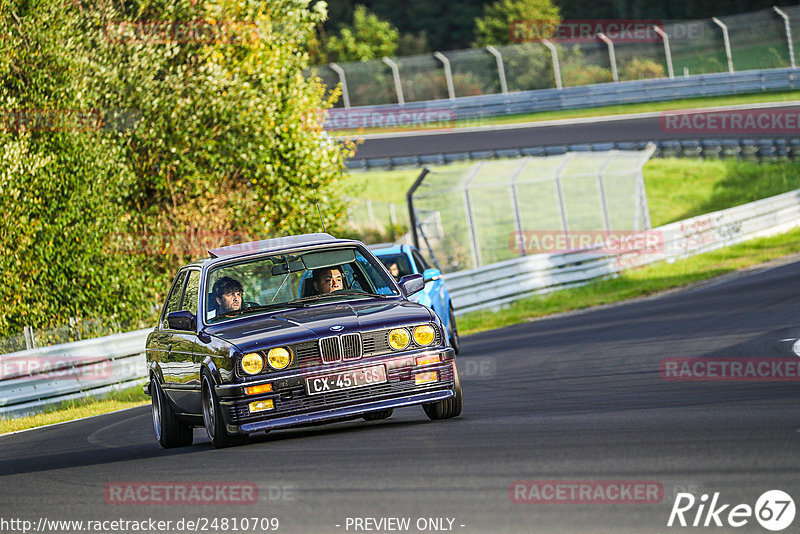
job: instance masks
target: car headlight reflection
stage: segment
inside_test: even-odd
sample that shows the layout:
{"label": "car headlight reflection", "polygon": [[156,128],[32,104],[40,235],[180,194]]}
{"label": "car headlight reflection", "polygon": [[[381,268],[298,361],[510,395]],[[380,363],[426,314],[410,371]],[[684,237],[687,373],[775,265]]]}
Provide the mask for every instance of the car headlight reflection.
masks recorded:
{"label": "car headlight reflection", "polygon": [[288,349],[281,347],[277,347],[269,350],[267,357],[268,364],[274,369],[279,370],[286,368],[291,363],[292,359],[291,353]]}
{"label": "car headlight reflection", "polygon": [[246,373],[251,375],[259,373],[263,369],[264,363],[263,357],[259,354],[255,353],[248,353],[243,356],[242,361],[242,368]]}
{"label": "car headlight reflection", "polygon": [[415,328],[413,334],[414,340],[418,345],[425,346],[429,345],[434,342],[435,336],[435,332],[434,328],[430,325],[420,325]]}
{"label": "car headlight reflection", "polygon": [[410,341],[410,335],[408,331],[404,328],[396,328],[389,332],[388,340],[391,347],[396,350],[400,350],[405,349],[409,345]]}

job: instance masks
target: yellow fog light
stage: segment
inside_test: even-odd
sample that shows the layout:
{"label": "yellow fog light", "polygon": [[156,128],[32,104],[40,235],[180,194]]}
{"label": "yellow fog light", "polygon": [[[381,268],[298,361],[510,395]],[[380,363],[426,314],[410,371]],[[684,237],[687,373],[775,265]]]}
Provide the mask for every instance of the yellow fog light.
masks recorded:
{"label": "yellow fog light", "polygon": [[274,408],[274,404],[273,400],[269,399],[265,400],[256,401],[249,403],[248,407],[250,413],[253,413],[272,409]]}
{"label": "yellow fog light", "polygon": [[429,372],[419,373],[415,375],[415,384],[419,385],[438,381],[438,375],[436,371]]}
{"label": "yellow fog light", "polygon": [[430,325],[420,325],[415,328],[413,336],[416,343],[420,345],[425,346],[430,345],[434,340],[435,336],[435,332],[434,328]]}
{"label": "yellow fog light", "polygon": [[277,347],[270,350],[267,358],[269,365],[273,368],[278,370],[286,368],[292,361],[291,353],[285,348],[281,347]]}
{"label": "yellow fog light", "polygon": [[410,336],[408,331],[404,328],[398,328],[390,331],[389,333],[388,340],[391,347],[396,350],[401,350],[405,348],[409,345],[410,341]]}
{"label": "yellow fog light", "polygon": [[250,353],[244,355],[242,359],[242,368],[246,373],[251,375],[259,373],[263,368],[263,359],[261,355],[254,353]]}
{"label": "yellow fog light", "polygon": [[431,364],[440,363],[440,357],[437,353],[433,355],[421,356],[416,358],[416,364],[419,366],[429,365]]}
{"label": "yellow fog light", "polygon": [[271,382],[270,384],[263,384],[254,386],[250,386],[245,388],[245,392],[247,395],[251,395],[255,394],[272,392],[273,390]]}

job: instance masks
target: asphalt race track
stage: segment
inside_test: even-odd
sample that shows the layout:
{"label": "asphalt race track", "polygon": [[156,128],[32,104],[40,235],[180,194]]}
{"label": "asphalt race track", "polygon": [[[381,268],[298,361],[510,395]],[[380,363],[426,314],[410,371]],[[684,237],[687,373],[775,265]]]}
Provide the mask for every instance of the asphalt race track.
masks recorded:
{"label": "asphalt race track", "polygon": [[[755,505],[760,494],[777,488],[800,500],[800,392],[798,382],[732,381],[666,381],[659,371],[663,358],[797,358],[791,348],[800,335],[800,262],[796,260],[687,289],[622,305],[532,322],[464,338],[460,362],[465,394],[464,412],[459,419],[430,423],[418,407],[399,410],[388,421],[348,423],[255,435],[246,446],[214,451],[202,430],[196,429],[194,446],[164,452],[153,438],[149,406],[0,438],[0,498],[3,519],[92,520],[164,520],[263,517],[280,519],[279,533],[455,531],[465,533],[604,532],[767,532],[751,516],[743,528],[667,528],[675,494],[687,490],[697,498],[719,492],[719,503]],[[107,504],[106,485],[124,482],[188,482],[244,482],[258,485],[258,502],[248,506]],[[508,489],[517,481],[648,481],[664,487],[659,503],[515,503]],[[355,523],[355,519],[411,518],[408,530],[375,529],[376,523]],[[784,532],[798,532],[799,518]],[[685,514],[693,522],[697,505]]]}
{"label": "asphalt race track", "polygon": [[[392,133],[367,135],[355,154],[354,159],[412,156],[419,155],[528,147],[614,142],[629,142],[707,138],[723,139],[740,138],[761,138],[784,137],[791,135],[780,131],[707,133],[687,131],[668,131],[663,127],[661,113],[649,113],[622,118],[609,117],[552,121],[536,124],[516,125],[505,125],[499,128],[470,128],[468,132],[463,130],[437,133],[421,130],[405,133]],[[800,111],[800,105],[754,105],[752,109],[764,109],[777,116]]]}

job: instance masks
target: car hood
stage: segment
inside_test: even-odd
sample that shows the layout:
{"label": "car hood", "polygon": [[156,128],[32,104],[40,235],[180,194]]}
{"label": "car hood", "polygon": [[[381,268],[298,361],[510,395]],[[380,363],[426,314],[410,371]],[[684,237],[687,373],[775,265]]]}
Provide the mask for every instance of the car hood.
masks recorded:
{"label": "car hood", "polygon": [[244,352],[256,350],[270,346],[290,344],[312,339],[345,333],[358,332],[392,327],[396,325],[432,321],[432,316],[428,308],[405,300],[370,300],[343,302],[265,313],[249,317],[244,317],[206,328],[206,332],[232,343]]}

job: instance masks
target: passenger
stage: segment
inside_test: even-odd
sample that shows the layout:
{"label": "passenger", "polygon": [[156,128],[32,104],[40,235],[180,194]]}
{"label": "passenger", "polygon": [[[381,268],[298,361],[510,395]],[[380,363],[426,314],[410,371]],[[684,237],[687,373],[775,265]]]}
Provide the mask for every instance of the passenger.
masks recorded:
{"label": "passenger", "polygon": [[396,280],[400,280],[400,272],[397,263],[394,262],[390,265],[389,265],[388,269],[390,273]]}
{"label": "passenger", "polygon": [[315,269],[313,272],[314,288],[318,295],[326,294],[343,289],[343,279],[341,269],[337,267],[333,267],[329,268]]}
{"label": "passenger", "polygon": [[216,315],[222,315],[233,311],[237,311],[242,308],[243,298],[243,289],[240,282],[230,277],[226,276],[217,280],[214,285],[212,293],[213,293],[217,306]]}

